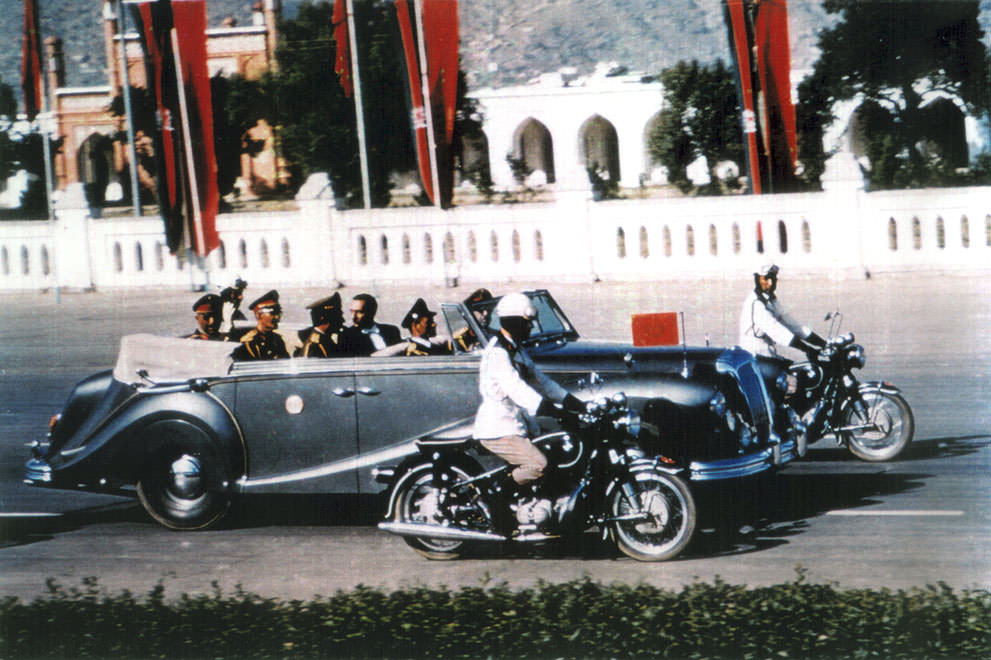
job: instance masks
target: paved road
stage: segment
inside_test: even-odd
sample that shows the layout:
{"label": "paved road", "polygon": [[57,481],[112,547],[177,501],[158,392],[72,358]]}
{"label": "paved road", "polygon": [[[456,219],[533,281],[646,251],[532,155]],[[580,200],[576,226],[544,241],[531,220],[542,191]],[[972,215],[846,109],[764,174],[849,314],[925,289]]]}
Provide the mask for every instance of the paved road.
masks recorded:
{"label": "paved road", "polygon": [[[0,594],[30,598],[43,592],[46,577],[74,586],[85,576],[96,576],[107,588],[145,592],[162,579],[170,593],[211,591],[214,579],[228,592],[237,585],[271,597],[303,598],[357,585],[476,585],[504,579],[515,585],[588,576],[601,581],[647,582],[672,587],[717,575],[733,583],[766,584],[790,580],[801,565],[812,580],[859,586],[909,587],[943,580],[956,587],[991,587],[991,369],[991,286],[988,277],[915,274],[848,280],[824,277],[782,282],[780,294],[797,316],[814,322],[838,306],[846,314],[844,329],[854,331],[869,350],[865,378],[885,378],[902,386],[918,421],[916,444],[904,460],[882,465],[865,464],[829,447],[814,447],[808,458],[762,484],[752,498],[717,490],[705,498],[714,511],[736,504],[752,527],[708,526],[691,551],[675,562],[643,564],[619,557],[590,537],[579,547],[547,547],[534,556],[472,558],[454,563],[427,562],[372,526],[379,503],[332,498],[253,498],[245,501],[226,528],[203,533],[177,534],[153,526],[132,502],[113,497],[33,490],[19,483],[28,440],[37,438],[76,380],[112,363],[121,334],[142,331],[174,335],[188,328],[193,294],[183,290],[81,293],[0,294],[5,313],[0,330]],[[638,311],[683,310],[689,343],[732,343],[746,284],[722,280],[702,282],[687,280],[641,284],[552,285],[551,289],[585,335],[628,339],[630,314]],[[367,287],[382,300],[382,318],[395,322],[418,295],[435,302],[464,297],[469,289],[416,289],[381,284]],[[325,293],[319,288],[283,290],[287,325],[305,324],[305,303]],[[529,282],[493,287],[500,291],[536,285]]]}

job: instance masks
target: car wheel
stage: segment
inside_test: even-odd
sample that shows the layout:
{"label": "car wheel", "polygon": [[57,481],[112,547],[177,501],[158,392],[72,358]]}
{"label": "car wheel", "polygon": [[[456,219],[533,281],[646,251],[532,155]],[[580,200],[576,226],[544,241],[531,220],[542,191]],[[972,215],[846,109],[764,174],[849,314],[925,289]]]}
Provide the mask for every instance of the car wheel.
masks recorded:
{"label": "car wheel", "polygon": [[142,505],[150,516],[165,527],[176,530],[201,530],[216,524],[226,513],[230,505],[230,494],[224,490],[226,475],[221,463],[211,452],[180,446],[159,450],[147,464],[137,485],[137,494]]}

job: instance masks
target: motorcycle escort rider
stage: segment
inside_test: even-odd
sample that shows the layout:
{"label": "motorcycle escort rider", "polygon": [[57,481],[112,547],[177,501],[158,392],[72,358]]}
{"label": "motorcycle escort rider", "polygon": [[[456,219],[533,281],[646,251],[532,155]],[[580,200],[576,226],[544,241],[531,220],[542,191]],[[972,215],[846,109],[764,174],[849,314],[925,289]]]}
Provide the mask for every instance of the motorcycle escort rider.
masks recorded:
{"label": "motorcycle escort rider", "polygon": [[[582,402],[540,371],[520,343],[528,338],[537,312],[528,297],[521,293],[512,293],[504,296],[495,307],[501,330],[490,339],[482,354],[479,372],[479,389],[482,400],[476,415],[473,436],[487,450],[514,466],[502,486],[507,497],[514,497],[522,487],[532,484],[542,477],[547,466],[547,457],[530,441],[539,431],[535,416],[552,416],[558,419],[585,410]],[[564,408],[558,408],[554,403],[560,403]]]}
{"label": "motorcycle escort rider", "polygon": [[778,280],[779,266],[772,264],[760,267],[754,274],[754,288],[744,301],[739,323],[739,346],[756,355],[779,356],[778,346],[787,346],[798,349],[810,356],[826,346],[826,341],[808,327],[800,324],[788,315],[775,294]]}

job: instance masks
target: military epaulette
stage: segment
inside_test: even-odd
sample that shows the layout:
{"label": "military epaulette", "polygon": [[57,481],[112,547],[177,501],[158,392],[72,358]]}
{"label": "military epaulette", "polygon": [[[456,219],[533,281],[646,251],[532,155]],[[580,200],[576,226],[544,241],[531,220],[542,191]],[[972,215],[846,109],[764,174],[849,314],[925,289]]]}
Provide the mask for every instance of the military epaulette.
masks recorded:
{"label": "military epaulette", "polygon": [[240,343],[247,343],[251,342],[258,333],[257,329],[252,329],[244,334],[240,339]]}

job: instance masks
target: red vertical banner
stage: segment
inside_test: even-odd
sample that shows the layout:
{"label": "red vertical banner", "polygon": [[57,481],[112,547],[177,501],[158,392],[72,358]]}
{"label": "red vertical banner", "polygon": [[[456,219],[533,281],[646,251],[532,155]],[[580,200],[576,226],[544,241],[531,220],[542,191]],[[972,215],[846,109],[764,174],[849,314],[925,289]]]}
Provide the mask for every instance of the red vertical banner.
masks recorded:
{"label": "red vertical banner", "polygon": [[353,77],[350,58],[350,45],[348,28],[347,7],[348,0],[335,0],[332,18],[334,40],[336,48],[335,52],[334,71],[339,77],[340,83],[346,97],[350,98],[353,92]]}
{"label": "red vertical banner", "polygon": [[[173,254],[186,244],[203,257],[220,244],[215,226],[219,197],[217,185],[212,119],[212,103],[207,65],[205,0],[129,0],[145,56],[147,86],[155,98],[157,134],[153,136],[157,167],[156,177],[158,203],[165,226],[166,241]],[[174,30],[179,52],[172,47]],[[180,77],[184,83],[181,92],[178,83]],[[188,114],[183,117],[183,104]],[[185,100],[180,104],[180,92]]]}
{"label": "red vertical banner", "polygon": [[[450,206],[453,195],[453,156],[451,146],[454,125],[459,66],[458,55],[458,2],[454,0],[395,0],[409,89],[411,120],[422,183],[426,193],[434,204],[445,208]],[[440,200],[435,199],[431,167],[425,103],[428,96],[433,125]],[[425,61],[421,61],[415,10],[417,5],[421,8]],[[425,69],[427,80],[424,90],[422,75]]]}
{"label": "red vertical banner", "polygon": [[730,40],[730,48],[737,71],[737,78],[742,114],[741,120],[750,182],[753,194],[761,194],[762,190],[761,182],[762,177],[757,130],[757,119],[754,88],[752,77],[751,39],[747,24],[748,19],[744,5],[745,0],[726,0],[724,9]]}
{"label": "red vertical banner", "polygon": [[756,48],[756,63],[760,78],[760,87],[764,95],[766,114],[767,134],[765,138],[765,149],[771,159],[769,177],[776,191],[786,190],[793,181],[797,157],[796,117],[791,97],[790,64],[790,45],[787,15],[787,0],[759,0],[754,18],[754,40]]}
{"label": "red vertical banner", "polygon": [[23,26],[21,72],[21,84],[24,102],[25,115],[31,121],[43,107],[43,75],[40,27],[40,18],[37,4],[37,0],[25,0],[23,6]]}
{"label": "red vertical banner", "polygon": [[192,247],[198,255],[205,256],[221,243],[215,227],[219,198],[212,115],[213,110],[207,61],[207,47],[206,38],[207,20],[205,0],[173,0],[172,4],[174,24],[179,46],[178,59],[180,63],[188,116],[188,147],[183,156],[191,154],[193,161],[186,166],[187,175],[195,178],[195,187],[191,179],[188,183],[191,194],[189,198],[196,208],[187,208],[187,222],[191,222]]}

